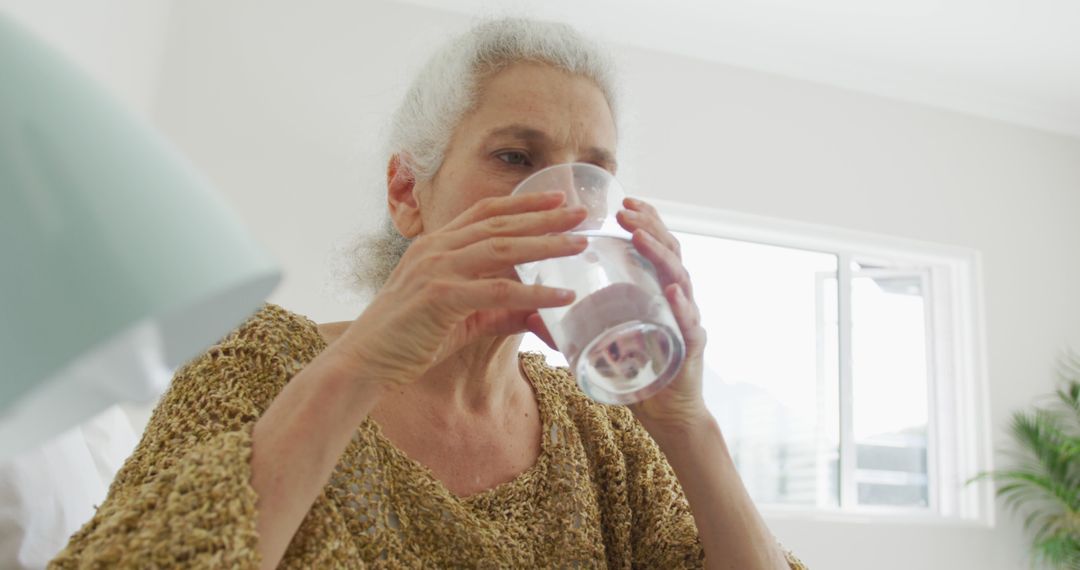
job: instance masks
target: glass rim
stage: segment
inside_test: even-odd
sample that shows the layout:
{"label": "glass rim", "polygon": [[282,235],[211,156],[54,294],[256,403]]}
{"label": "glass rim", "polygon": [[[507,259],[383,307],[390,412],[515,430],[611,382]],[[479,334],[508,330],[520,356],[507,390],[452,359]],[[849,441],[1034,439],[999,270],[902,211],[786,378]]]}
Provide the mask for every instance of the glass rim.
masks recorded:
{"label": "glass rim", "polygon": [[611,180],[618,181],[614,174],[608,170],[594,164],[582,162],[564,162],[545,167],[531,174],[517,184],[510,195],[516,194],[530,181],[552,170],[566,168],[573,170],[578,167],[584,167],[588,170],[598,171]]}

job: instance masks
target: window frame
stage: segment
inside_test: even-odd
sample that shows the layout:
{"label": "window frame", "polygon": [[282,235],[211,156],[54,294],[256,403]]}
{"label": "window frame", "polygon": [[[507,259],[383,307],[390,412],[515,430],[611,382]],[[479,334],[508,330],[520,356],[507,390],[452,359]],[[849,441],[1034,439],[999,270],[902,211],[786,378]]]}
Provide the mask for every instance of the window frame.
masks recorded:
{"label": "window frame", "polygon": [[995,516],[992,484],[984,480],[965,487],[964,482],[979,472],[992,469],[992,432],[989,416],[981,258],[979,250],[815,224],[761,216],[658,199],[647,199],[658,211],[665,224],[674,231],[838,255],[839,321],[850,323],[852,261],[924,271],[927,336],[928,417],[927,448],[928,507],[857,506],[854,481],[855,446],[851,413],[852,376],[850,352],[850,326],[840,326],[841,447],[840,451],[841,501],[837,509],[764,503],[758,507],[767,517],[804,520],[891,521],[986,527],[993,526]]}

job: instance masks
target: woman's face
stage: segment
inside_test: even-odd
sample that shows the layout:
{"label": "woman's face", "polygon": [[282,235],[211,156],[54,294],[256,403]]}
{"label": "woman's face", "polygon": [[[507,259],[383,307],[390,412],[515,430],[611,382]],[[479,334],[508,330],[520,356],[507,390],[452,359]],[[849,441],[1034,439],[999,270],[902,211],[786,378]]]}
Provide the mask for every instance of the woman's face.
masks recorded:
{"label": "woman's face", "polygon": [[443,164],[433,180],[416,183],[415,191],[424,234],[438,229],[482,198],[509,195],[519,182],[535,171],[554,164],[569,162],[588,162],[615,172],[616,131],[611,111],[601,90],[592,80],[565,72],[543,64],[521,63],[509,67],[485,80],[477,106],[464,117],[452,135]]}

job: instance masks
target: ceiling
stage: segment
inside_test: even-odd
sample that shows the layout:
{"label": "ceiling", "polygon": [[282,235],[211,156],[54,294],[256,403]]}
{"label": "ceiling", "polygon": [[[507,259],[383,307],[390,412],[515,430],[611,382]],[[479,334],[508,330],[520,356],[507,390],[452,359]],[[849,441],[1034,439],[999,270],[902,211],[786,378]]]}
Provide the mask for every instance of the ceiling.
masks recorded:
{"label": "ceiling", "polygon": [[408,3],[472,15],[517,14],[572,23],[593,33],[604,40],[713,61],[934,106],[1080,137],[1080,1],[1076,0],[818,0],[539,0],[402,0]]}

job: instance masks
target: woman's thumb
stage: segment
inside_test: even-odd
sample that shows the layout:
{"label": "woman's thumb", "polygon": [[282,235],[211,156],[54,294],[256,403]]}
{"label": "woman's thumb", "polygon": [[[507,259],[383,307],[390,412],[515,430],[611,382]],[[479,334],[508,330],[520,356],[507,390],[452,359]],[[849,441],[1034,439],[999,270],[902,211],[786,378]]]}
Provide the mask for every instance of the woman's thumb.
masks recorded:
{"label": "woman's thumb", "polygon": [[532,312],[525,319],[525,323],[528,330],[536,335],[551,348],[557,351],[559,350],[554,341],[550,333],[542,319],[538,313]]}

